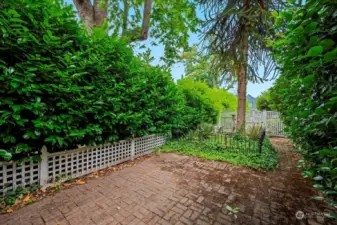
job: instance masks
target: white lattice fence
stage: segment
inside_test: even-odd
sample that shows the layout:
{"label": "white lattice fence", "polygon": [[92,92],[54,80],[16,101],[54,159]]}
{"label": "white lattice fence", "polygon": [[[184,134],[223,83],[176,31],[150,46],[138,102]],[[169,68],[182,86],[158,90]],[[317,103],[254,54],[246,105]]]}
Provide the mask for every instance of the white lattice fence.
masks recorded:
{"label": "white lattice fence", "polygon": [[160,146],[165,143],[164,137],[151,135],[143,137],[127,140],[120,141],[116,143],[92,147],[87,147],[59,152],[53,153],[48,153],[46,148],[42,148],[42,159],[39,163],[26,162],[19,166],[16,162],[2,163],[0,161],[0,195],[14,189],[19,186],[28,186],[35,184],[45,186],[51,183],[53,183],[60,178],[70,176],[74,178],[82,176],[98,170],[106,168],[142,155],[151,153],[154,147]]}
{"label": "white lattice fence", "polygon": [[18,187],[18,186],[25,187],[33,185],[37,185],[39,184],[40,174],[40,167],[39,163],[27,162],[25,162],[20,165],[18,163],[14,162],[10,162],[6,163],[1,163],[0,166],[0,195],[6,192],[11,191]]}
{"label": "white lattice fence", "polygon": [[[268,136],[275,136],[286,137],[288,133],[284,132],[285,126],[283,123],[280,118],[280,114],[279,112],[269,111],[261,111],[255,110],[251,110],[246,112],[246,129],[250,126],[262,126],[266,128],[266,132]],[[221,117],[220,120],[218,127],[222,127],[226,128],[226,131],[230,131],[230,132],[234,130],[233,127],[235,127],[235,123],[233,119],[231,117],[232,115],[236,115],[236,112],[223,112]]]}
{"label": "white lattice fence", "polygon": [[154,137],[148,136],[150,137],[137,138],[133,141],[135,141],[135,156],[139,156],[150,153],[152,151],[153,147],[155,147],[163,145],[165,141],[163,137],[159,136]]}
{"label": "white lattice fence", "polygon": [[283,123],[280,118],[280,113],[278,112],[270,111],[266,111],[266,116],[265,114],[266,119],[267,135],[272,136],[280,136],[284,137],[288,135],[287,134],[284,130],[285,129],[285,125]]}

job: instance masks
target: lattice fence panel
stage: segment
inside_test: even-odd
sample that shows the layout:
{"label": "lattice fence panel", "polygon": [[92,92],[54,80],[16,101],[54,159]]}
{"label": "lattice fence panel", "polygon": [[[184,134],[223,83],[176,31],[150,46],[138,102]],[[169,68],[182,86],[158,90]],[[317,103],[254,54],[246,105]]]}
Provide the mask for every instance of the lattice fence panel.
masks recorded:
{"label": "lattice fence panel", "polygon": [[53,153],[48,156],[48,183],[56,182],[56,180],[65,178],[69,177],[73,178],[85,175],[94,171],[106,168],[111,166],[131,159],[131,141],[120,141],[120,142],[113,144],[91,147],[77,149],[63,152]]}
{"label": "lattice fence panel", "polygon": [[165,141],[164,137],[160,136],[145,136],[147,137],[136,138],[135,141],[135,156],[138,156],[151,153],[154,147],[160,146],[164,144],[165,142]]}
{"label": "lattice fence panel", "polygon": [[39,185],[39,163],[28,162],[24,162],[21,164],[16,163],[18,162],[11,162],[7,163],[0,163],[0,195],[2,195],[7,192],[14,190],[19,186],[24,187],[35,185]]}
{"label": "lattice fence panel", "polygon": [[284,137],[288,134],[284,131],[285,127],[284,123],[281,121],[280,117],[280,113],[278,112],[271,111],[267,111],[267,120],[266,118],[267,124],[267,135],[272,136],[280,136]]}
{"label": "lattice fence panel", "polygon": [[41,161],[37,163],[29,162],[25,162],[20,165],[14,162],[0,162],[0,195],[14,189],[19,186],[30,186],[34,184],[43,186],[55,182],[60,179],[61,181],[70,177],[74,178],[82,176],[98,170],[103,169],[145,154],[151,153],[154,147],[163,145],[165,141],[164,137],[151,135],[149,136],[127,140],[120,141],[113,144],[91,147],[87,147],[55,153],[48,153],[46,149],[42,147]]}

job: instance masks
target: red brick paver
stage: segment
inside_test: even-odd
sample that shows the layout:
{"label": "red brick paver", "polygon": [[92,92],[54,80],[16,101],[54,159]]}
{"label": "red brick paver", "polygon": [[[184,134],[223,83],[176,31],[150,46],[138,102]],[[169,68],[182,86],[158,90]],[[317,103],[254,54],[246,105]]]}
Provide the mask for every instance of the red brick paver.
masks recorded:
{"label": "red brick paver", "polygon": [[[115,225],[148,225],[155,224],[164,225],[173,224],[177,225],[200,224],[247,224],[260,225],[305,224],[314,225],[334,223],[317,214],[327,211],[332,211],[324,203],[312,200],[309,197],[317,194],[308,182],[302,179],[300,173],[296,171],[292,153],[284,141],[274,140],[275,146],[279,149],[281,158],[280,167],[277,171],[265,172],[242,167],[236,167],[228,163],[204,160],[176,154],[160,154],[144,161],[137,165],[95,180],[91,180],[86,184],[72,187],[45,199],[11,213],[0,216],[0,224],[23,225],[33,224],[70,225],[108,224]],[[236,214],[237,218],[228,214],[225,205],[240,208],[240,212]],[[302,220],[296,219],[295,214],[299,209],[308,215]]]}

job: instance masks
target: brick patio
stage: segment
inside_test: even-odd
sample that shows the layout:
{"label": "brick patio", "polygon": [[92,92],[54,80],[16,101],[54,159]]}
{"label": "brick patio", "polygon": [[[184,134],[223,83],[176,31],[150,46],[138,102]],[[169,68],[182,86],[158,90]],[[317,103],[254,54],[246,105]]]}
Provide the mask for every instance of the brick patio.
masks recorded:
{"label": "brick patio", "polygon": [[[143,225],[159,224],[163,225],[170,224],[182,225],[187,224],[263,224],[267,225],[272,224],[278,225],[285,224],[307,224],[311,225],[326,224],[334,224],[321,216],[317,216],[313,214],[331,210],[322,202],[311,200],[309,196],[316,195],[309,182],[304,180],[295,168],[294,156],[285,142],[277,139],[272,141],[280,152],[281,161],[279,170],[269,172],[265,172],[242,167],[236,167],[228,163],[204,160],[176,154],[161,154],[153,156],[132,167],[89,181],[85,184],[72,187],[61,192],[8,214],[0,215],[0,224],[23,225],[35,224],[33,225],[46,224],[56,225],[117,224]],[[240,207],[237,219],[229,215],[224,206]],[[296,219],[295,214],[298,209],[311,215],[301,220]]]}

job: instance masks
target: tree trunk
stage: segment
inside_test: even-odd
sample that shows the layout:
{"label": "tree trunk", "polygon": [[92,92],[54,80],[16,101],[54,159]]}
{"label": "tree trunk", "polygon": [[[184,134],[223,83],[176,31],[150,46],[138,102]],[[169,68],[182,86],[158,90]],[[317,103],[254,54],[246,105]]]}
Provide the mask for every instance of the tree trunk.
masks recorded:
{"label": "tree trunk", "polygon": [[89,27],[94,26],[95,22],[94,21],[94,14],[93,7],[90,1],[91,0],[73,0],[73,2],[76,7],[80,19],[84,20],[85,24]]}
{"label": "tree trunk", "polygon": [[105,21],[106,17],[107,19],[108,11],[108,1],[110,0],[94,0],[94,9],[93,7],[94,13],[94,17],[95,25],[96,27],[100,27]]}
{"label": "tree trunk", "polygon": [[218,88],[216,75],[214,74],[212,74],[212,84],[213,88]]}
{"label": "tree trunk", "polygon": [[[73,0],[74,3],[78,12],[79,17],[84,21],[88,28],[89,33],[91,33],[90,27],[100,27],[104,22],[108,15],[108,4],[109,0],[94,0],[92,5],[91,0]],[[131,30],[127,30],[129,11],[130,9],[127,0],[123,0],[124,10],[122,29],[122,36],[130,36],[131,41],[146,40],[148,39],[151,9],[152,9],[152,0],[144,0],[144,7],[142,24],[141,31],[137,28]]]}
{"label": "tree trunk", "polygon": [[94,0],[94,4],[91,3],[91,0],[73,0],[74,4],[76,7],[80,19],[84,20],[84,21],[90,31],[90,27],[94,27],[92,26],[98,27],[102,25],[107,17],[108,5],[108,0]]}
{"label": "tree trunk", "polygon": [[238,78],[238,100],[237,117],[236,130],[242,129],[242,132],[245,133],[245,127],[246,105],[247,83],[247,76],[248,54],[248,45],[249,31],[248,27],[244,25],[243,27],[240,46],[241,54],[241,60],[237,62],[237,68],[236,66]]}
{"label": "tree trunk", "polygon": [[122,29],[122,36],[125,36],[127,33],[128,20],[129,14],[129,6],[127,0],[123,0],[124,10],[123,20]]}
{"label": "tree trunk", "polygon": [[142,28],[142,32],[140,38],[140,40],[147,40],[148,36],[149,29],[150,17],[152,5],[152,0],[145,0],[144,7],[143,15]]}
{"label": "tree trunk", "polygon": [[246,90],[247,86],[246,79],[246,74],[245,65],[242,63],[238,63],[237,67],[238,81],[238,92],[237,90],[238,100],[237,117],[236,128],[237,132],[241,127],[243,133],[245,130],[245,124],[246,104]]}

